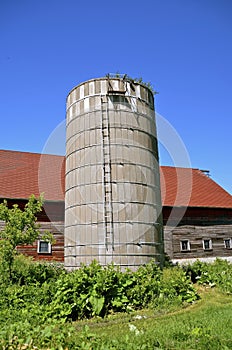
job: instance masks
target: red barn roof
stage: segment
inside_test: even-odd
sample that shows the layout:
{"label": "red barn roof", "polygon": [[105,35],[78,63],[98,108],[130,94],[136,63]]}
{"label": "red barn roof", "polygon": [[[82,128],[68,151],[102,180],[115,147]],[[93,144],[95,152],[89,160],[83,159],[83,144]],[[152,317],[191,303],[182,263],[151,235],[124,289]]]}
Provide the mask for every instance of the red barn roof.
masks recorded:
{"label": "red barn roof", "polygon": [[[38,196],[43,192],[45,200],[64,201],[65,156],[61,156],[24,152],[5,150],[0,150],[0,198],[28,199],[31,194]],[[227,208],[232,208],[232,196],[199,169],[183,168],[165,166],[161,166],[161,189],[163,206],[177,206],[204,207]]]}
{"label": "red barn roof", "polygon": [[202,171],[198,169],[165,166],[161,166],[160,170],[161,178],[161,187],[162,201],[164,206],[174,206],[181,207],[179,206],[218,208],[232,208],[232,196]]}
{"label": "red barn roof", "polygon": [[31,194],[38,196],[43,192],[45,200],[64,201],[64,186],[65,160],[63,156],[52,155],[23,152],[3,150],[0,150],[0,198],[28,199]]}

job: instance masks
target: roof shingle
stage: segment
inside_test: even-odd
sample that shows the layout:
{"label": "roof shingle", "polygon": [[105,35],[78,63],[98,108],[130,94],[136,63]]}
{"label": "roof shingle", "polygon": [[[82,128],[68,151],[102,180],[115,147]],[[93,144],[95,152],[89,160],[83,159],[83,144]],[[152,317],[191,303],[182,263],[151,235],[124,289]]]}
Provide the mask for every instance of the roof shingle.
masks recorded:
{"label": "roof shingle", "polygon": [[165,166],[161,166],[161,189],[163,205],[168,206],[178,206],[176,207],[184,206],[197,207],[232,208],[232,196],[202,171],[198,169],[184,168]]}
{"label": "roof shingle", "polygon": [[[0,198],[28,199],[31,194],[38,196],[43,192],[45,200],[64,201],[65,175],[65,157],[63,156],[14,151],[6,150],[0,150]],[[164,206],[179,206],[227,208],[232,208],[232,196],[199,169],[183,168],[167,166],[160,166],[162,202]]]}
{"label": "roof shingle", "polygon": [[0,198],[12,198],[19,199],[28,198],[32,194],[38,196],[43,192],[45,200],[64,200],[64,169],[65,160],[63,156],[52,155],[24,152],[12,151],[4,150],[0,150]]}

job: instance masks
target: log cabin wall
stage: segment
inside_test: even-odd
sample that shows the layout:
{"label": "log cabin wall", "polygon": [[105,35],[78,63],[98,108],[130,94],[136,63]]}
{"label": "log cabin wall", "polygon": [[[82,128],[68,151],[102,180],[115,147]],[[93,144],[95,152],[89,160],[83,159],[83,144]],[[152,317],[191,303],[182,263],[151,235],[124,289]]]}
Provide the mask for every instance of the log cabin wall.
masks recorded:
{"label": "log cabin wall", "polygon": [[[178,261],[189,259],[223,257],[227,258],[232,257],[232,246],[228,245],[232,240],[232,209],[214,208],[195,208],[189,207],[177,227],[166,226],[172,207],[163,207],[164,231],[164,238],[165,252],[171,260]],[[45,202],[43,211],[36,217],[41,227],[41,232],[47,230],[53,233],[55,241],[51,248],[51,253],[42,254],[37,251],[38,244],[37,240],[33,245],[18,247],[19,252],[32,257],[36,260],[43,260],[64,262],[64,202],[60,201],[56,202]],[[9,207],[17,203],[22,210],[28,200],[17,200],[9,199],[8,202]],[[204,249],[203,244],[204,239],[211,240],[212,246],[210,249]],[[189,249],[184,250],[180,248],[183,241],[189,243]],[[0,221],[0,231],[5,225]],[[227,242],[227,248],[225,245],[225,239]],[[178,208],[174,208],[176,209],[178,214]]]}
{"label": "log cabin wall", "polygon": [[[31,245],[26,245],[17,247],[18,252],[34,258],[36,260],[40,260],[55,261],[64,262],[64,202],[62,201],[55,202],[55,201],[44,202],[43,211],[37,215],[37,221],[40,226],[41,235],[44,231],[48,231],[52,233],[54,237],[55,242],[51,245],[51,251],[47,253],[38,253],[38,241],[36,241]],[[10,209],[14,204],[18,204],[19,208],[23,210],[28,200],[21,199],[19,200],[15,199],[6,200]],[[4,226],[4,222],[0,221],[0,232]]]}
{"label": "log cabin wall", "polygon": [[[168,219],[172,209],[171,207],[163,207],[164,233],[164,239],[165,251],[169,258],[173,260],[179,260],[203,258],[212,258],[219,257],[232,258],[232,209],[228,208],[211,208],[189,207],[187,208],[183,217],[177,226],[167,226]],[[177,216],[178,218],[178,208],[175,208]],[[204,245],[209,243],[209,248]]]}
{"label": "log cabin wall", "polygon": [[46,222],[40,222],[40,227],[41,235],[44,231],[48,231],[52,233],[55,241],[52,245],[51,248],[51,252],[45,253],[39,253],[38,250],[38,241],[34,241],[33,245],[29,245],[21,246],[17,248],[18,252],[32,257],[36,260],[41,260],[54,261],[63,262],[64,260],[64,226],[63,222],[52,222],[54,223]]}
{"label": "log cabin wall", "polygon": [[232,258],[232,225],[195,226],[191,225],[183,225],[185,226],[180,226],[173,229],[166,226],[164,230],[165,242],[165,250],[169,257],[173,260],[211,258],[219,257],[224,258]]}
{"label": "log cabin wall", "polygon": [[[45,253],[39,253],[38,250],[38,240],[33,243],[32,245],[28,245],[18,246],[17,249],[18,252],[27,256],[33,257],[35,261],[36,260],[40,260],[55,261],[63,262],[64,260],[64,223],[62,222],[40,222],[39,221],[41,234],[43,234],[43,232],[48,231],[52,233],[54,237],[55,242],[52,244],[51,248],[51,252]],[[0,232],[4,227],[4,222],[0,221]]]}

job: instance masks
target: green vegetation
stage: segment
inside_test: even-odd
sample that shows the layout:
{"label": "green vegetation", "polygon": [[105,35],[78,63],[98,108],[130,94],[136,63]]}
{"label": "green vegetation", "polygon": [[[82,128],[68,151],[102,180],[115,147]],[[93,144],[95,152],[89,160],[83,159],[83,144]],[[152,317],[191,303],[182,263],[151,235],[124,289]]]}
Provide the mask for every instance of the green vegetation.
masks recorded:
{"label": "green vegetation", "polygon": [[[39,230],[39,226],[36,222],[36,214],[42,211],[43,200],[40,196],[37,200],[33,194],[29,199],[28,203],[25,206],[24,210],[20,209],[16,203],[12,208],[8,208],[7,202],[5,199],[0,205],[0,220],[4,221],[5,225],[0,234],[0,250],[1,268],[4,272],[4,277],[8,279],[12,277],[12,266],[14,262],[15,257],[17,254],[17,246],[31,244],[38,238],[40,234]],[[45,233],[46,239],[52,239],[52,237],[49,233]]]}
{"label": "green vegetation", "polygon": [[232,268],[231,264],[227,260],[217,259],[211,264],[205,262],[197,261],[191,265],[186,266],[185,269],[188,275],[190,276],[193,283],[197,283],[201,285],[207,285],[211,287],[217,286],[223,292],[231,294],[232,292],[232,274],[231,270]]}
{"label": "green vegetation", "polygon": [[[88,331],[92,336],[92,345],[94,341],[98,344],[107,344],[105,349],[179,349],[185,350],[188,349],[214,349],[231,349],[232,345],[231,332],[232,323],[231,316],[232,297],[221,294],[214,289],[202,289],[200,292],[201,296],[201,300],[188,307],[168,313],[159,313],[154,310],[139,312],[123,319],[115,319],[114,322],[109,321],[101,324],[101,329],[96,324],[89,326]],[[99,345],[94,348],[98,349],[102,349]],[[115,336],[111,339],[113,333]]]}
{"label": "green vegetation", "polygon": [[[122,272],[113,265],[103,268],[95,261],[90,265],[69,273],[60,264],[40,262],[35,262],[21,255],[15,257],[11,270],[12,278],[10,283],[5,283],[4,270],[0,274],[0,349],[135,349],[230,349],[232,345],[230,330],[232,324],[231,313],[232,299],[231,295],[232,281],[232,265],[225,261],[217,260],[212,265],[199,262],[185,267],[168,267],[162,270],[153,262],[140,268],[135,272],[128,271]],[[189,277],[198,282],[194,286]]]}
{"label": "green vegetation", "polygon": [[[42,198],[36,199],[33,195],[23,211],[16,205],[9,209],[6,202],[0,204],[0,218],[6,222],[0,237],[0,350],[55,349],[53,350],[88,349],[199,349],[232,349],[232,341],[230,331],[232,324],[231,312],[232,300],[232,265],[226,261],[218,260],[211,264],[199,262],[184,267],[170,266],[161,270],[153,261],[134,272],[127,270],[123,272],[112,264],[102,268],[95,260],[88,266],[83,265],[80,269],[68,273],[61,264],[40,262],[36,262],[24,256],[17,254],[17,245],[32,243],[40,234],[35,215],[42,209]],[[47,239],[52,238],[47,234]]]}

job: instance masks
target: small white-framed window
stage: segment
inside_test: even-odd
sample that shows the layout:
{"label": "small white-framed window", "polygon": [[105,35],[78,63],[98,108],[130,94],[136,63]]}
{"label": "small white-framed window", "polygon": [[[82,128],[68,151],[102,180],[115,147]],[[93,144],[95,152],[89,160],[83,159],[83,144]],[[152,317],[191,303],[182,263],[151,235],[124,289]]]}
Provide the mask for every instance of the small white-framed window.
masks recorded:
{"label": "small white-framed window", "polygon": [[51,243],[47,241],[41,240],[38,241],[37,249],[37,253],[44,254],[50,254],[51,252]]}
{"label": "small white-framed window", "polygon": [[182,252],[189,251],[190,251],[190,241],[186,239],[185,240],[181,240],[180,243],[180,248]]}
{"label": "small white-framed window", "polygon": [[202,243],[203,241],[203,249],[206,250],[212,250],[212,240],[210,239],[203,239]]}
{"label": "small white-framed window", "polygon": [[224,239],[224,245],[226,249],[231,249],[232,247],[232,239],[231,238],[228,238]]}

